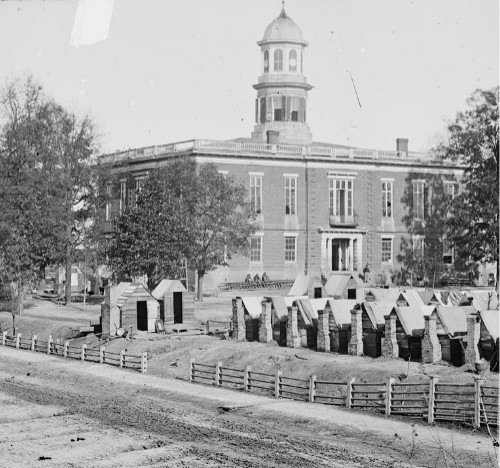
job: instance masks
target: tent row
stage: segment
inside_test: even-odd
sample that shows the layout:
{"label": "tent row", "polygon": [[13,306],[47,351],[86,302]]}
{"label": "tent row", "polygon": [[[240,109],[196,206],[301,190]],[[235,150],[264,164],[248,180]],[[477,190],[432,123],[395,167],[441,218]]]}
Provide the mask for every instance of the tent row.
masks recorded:
{"label": "tent row", "polygon": [[[465,364],[469,354],[469,361],[491,360],[498,351],[498,311],[484,308],[484,295],[479,295],[478,300],[470,300],[470,296],[464,293],[453,292],[453,300],[450,292],[445,299],[438,293],[426,291],[425,295],[416,290],[400,291],[396,289],[374,289],[357,290],[358,299],[311,298],[306,295],[273,297],[238,297],[233,300],[233,326],[235,338],[250,341],[268,342],[273,340],[281,346],[310,348],[319,350],[374,357],[400,357],[405,359],[432,362],[443,360],[458,366]],[[499,302],[490,298],[490,305],[497,307]],[[472,341],[473,347],[466,351]]]}

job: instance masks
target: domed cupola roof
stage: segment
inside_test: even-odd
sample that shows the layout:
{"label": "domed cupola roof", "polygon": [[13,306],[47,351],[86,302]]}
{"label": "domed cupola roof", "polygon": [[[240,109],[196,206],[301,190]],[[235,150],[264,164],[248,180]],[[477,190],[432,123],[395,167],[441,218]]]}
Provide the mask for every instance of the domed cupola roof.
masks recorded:
{"label": "domed cupola roof", "polygon": [[279,16],[268,25],[264,33],[263,39],[257,44],[261,45],[270,42],[289,42],[307,45],[307,43],[303,38],[301,30],[293,20],[288,16],[283,8]]}

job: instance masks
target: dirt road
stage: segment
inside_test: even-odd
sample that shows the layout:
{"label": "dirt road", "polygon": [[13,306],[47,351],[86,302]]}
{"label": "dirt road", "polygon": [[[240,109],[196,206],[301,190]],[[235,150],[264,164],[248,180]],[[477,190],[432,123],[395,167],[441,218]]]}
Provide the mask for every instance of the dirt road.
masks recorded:
{"label": "dirt road", "polygon": [[421,426],[341,409],[268,398],[202,386],[140,374],[100,365],[65,360],[7,348],[0,348],[0,467],[46,466],[51,467],[130,467],[134,466],[173,467],[223,466],[228,467],[307,467],[311,466],[358,467],[437,466],[488,466],[494,466],[490,441],[483,435]]}

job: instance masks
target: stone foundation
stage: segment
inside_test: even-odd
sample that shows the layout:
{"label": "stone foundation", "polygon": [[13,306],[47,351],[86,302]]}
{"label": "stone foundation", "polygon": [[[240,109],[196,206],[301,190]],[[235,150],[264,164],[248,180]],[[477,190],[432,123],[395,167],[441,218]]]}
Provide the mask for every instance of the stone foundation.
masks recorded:
{"label": "stone foundation", "polygon": [[297,311],[298,312],[297,306],[295,305],[288,309],[287,332],[287,347],[293,348],[297,348],[301,347],[301,342],[298,327]]}
{"label": "stone foundation", "polygon": [[476,363],[480,363],[480,355],[478,345],[480,338],[480,318],[479,314],[475,313],[471,313],[467,318],[467,346],[465,352],[465,363],[467,370],[472,371],[476,371]]}
{"label": "stone foundation", "polygon": [[272,341],[273,337],[271,322],[272,309],[271,308],[271,303],[266,300],[262,301],[262,310],[259,322],[259,342],[266,343]]}
{"label": "stone foundation", "polygon": [[352,355],[363,356],[363,345],[362,322],[362,311],[360,306],[356,304],[355,309],[351,310],[351,338],[349,342],[348,349],[348,354]]}
{"label": "stone foundation", "polygon": [[387,316],[385,316],[385,335],[382,344],[382,356],[388,358],[388,357],[395,358],[399,357],[399,347],[397,342],[396,329],[396,321],[397,317],[395,311],[393,311]]}
{"label": "stone foundation", "polygon": [[325,310],[318,311],[317,341],[317,351],[321,351],[323,352],[330,351],[330,345],[329,322],[329,318],[330,310],[325,308]]}
{"label": "stone foundation", "polygon": [[425,329],[424,334],[422,340],[422,361],[425,363],[433,363],[442,360],[442,354],[441,345],[438,338],[437,334],[436,323],[437,317],[434,311],[430,316],[424,316],[425,322]]}
{"label": "stone foundation", "polygon": [[233,338],[240,341],[244,341],[246,338],[246,331],[243,302],[241,298],[237,297],[232,300],[233,308]]}

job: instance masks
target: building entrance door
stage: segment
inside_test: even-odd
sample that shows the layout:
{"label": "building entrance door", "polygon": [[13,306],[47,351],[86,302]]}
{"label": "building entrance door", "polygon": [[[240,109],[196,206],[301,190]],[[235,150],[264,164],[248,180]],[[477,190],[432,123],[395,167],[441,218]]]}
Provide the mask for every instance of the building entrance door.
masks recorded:
{"label": "building entrance door", "polygon": [[347,271],[349,268],[350,259],[349,250],[349,239],[332,239],[331,247],[332,251],[332,271]]}

